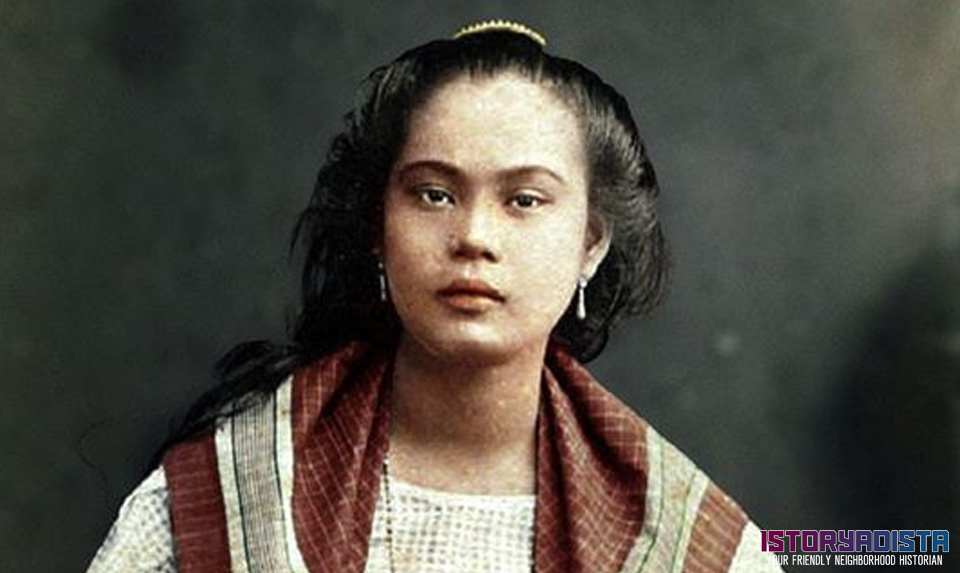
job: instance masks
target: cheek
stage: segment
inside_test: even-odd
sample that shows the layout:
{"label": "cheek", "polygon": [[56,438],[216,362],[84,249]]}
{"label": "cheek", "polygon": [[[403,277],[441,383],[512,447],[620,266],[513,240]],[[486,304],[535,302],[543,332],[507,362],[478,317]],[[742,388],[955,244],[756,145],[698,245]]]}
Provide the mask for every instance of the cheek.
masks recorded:
{"label": "cheek", "polygon": [[586,217],[576,210],[564,217],[558,217],[542,234],[545,238],[541,242],[544,246],[544,255],[556,270],[554,274],[567,273],[573,273],[574,278],[578,275],[585,258],[587,238],[587,224]]}
{"label": "cheek", "polygon": [[381,248],[386,249],[386,247],[394,242],[396,238],[397,231],[400,227],[399,214],[392,196],[392,192],[389,190],[385,193],[382,214],[382,243]]}
{"label": "cheek", "polygon": [[543,306],[554,308],[558,306],[565,307],[574,290],[582,268],[584,258],[585,230],[585,222],[581,223],[580,218],[572,218],[544,229],[533,236],[524,236],[520,242],[518,248],[524,260],[524,280],[531,288],[531,296],[540,298]]}
{"label": "cheek", "polygon": [[397,258],[402,257],[431,260],[437,257],[444,245],[443,237],[445,236],[443,226],[425,224],[421,219],[396,220],[397,225],[385,226],[384,243],[384,252],[394,254]]}
{"label": "cheek", "polygon": [[420,248],[417,244],[417,235],[409,231],[415,227],[408,212],[397,205],[392,201],[389,192],[384,206],[383,227],[383,242],[382,246],[383,254],[386,263],[412,256],[411,252]]}
{"label": "cheek", "polygon": [[396,303],[406,304],[429,284],[436,264],[436,234],[400,210],[389,211],[385,212],[382,254],[383,261],[386,269],[391,297]]}

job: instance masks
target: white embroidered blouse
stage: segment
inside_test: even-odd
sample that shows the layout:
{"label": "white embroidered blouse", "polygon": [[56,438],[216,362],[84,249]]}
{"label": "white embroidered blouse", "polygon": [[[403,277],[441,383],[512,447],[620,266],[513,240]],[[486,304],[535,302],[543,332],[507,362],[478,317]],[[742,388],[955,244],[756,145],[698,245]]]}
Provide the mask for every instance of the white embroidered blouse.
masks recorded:
{"label": "white embroidered blouse", "polygon": [[[422,573],[478,573],[482,572],[527,573],[533,570],[534,495],[472,495],[451,493],[424,488],[391,478],[390,486],[394,568],[390,567],[390,553],[386,523],[385,493],[382,483],[374,515],[374,521],[365,573],[417,572]],[[168,508],[168,491],[162,468],[158,468],[127,497],[120,509],[118,518],[92,562],[88,573],[128,572],[177,573],[177,568]]]}

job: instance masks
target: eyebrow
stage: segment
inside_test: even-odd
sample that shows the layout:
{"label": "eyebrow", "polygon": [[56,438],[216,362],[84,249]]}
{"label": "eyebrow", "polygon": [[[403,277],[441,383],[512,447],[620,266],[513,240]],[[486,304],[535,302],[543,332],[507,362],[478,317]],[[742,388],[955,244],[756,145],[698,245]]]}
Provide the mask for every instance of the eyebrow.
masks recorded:
{"label": "eyebrow", "polygon": [[[421,170],[432,170],[450,178],[459,179],[465,178],[463,172],[456,166],[445,161],[428,159],[416,161],[402,165],[397,174],[398,179],[403,179],[411,173]],[[507,179],[526,176],[544,175],[563,185],[567,185],[567,181],[560,175],[549,168],[539,165],[519,165],[497,172],[497,179]]]}

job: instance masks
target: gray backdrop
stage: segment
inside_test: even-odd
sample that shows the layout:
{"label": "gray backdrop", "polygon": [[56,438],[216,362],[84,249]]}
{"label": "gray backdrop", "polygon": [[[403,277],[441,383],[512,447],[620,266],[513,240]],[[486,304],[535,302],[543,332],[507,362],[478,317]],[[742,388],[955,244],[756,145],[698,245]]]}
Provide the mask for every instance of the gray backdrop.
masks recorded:
{"label": "gray backdrop", "polygon": [[960,1],[874,0],[709,2],[694,0],[520,3],[365,2],[245,0],[7,0],[0,5],[0,452],[0,569],[7,572],[82,571],[172,420],[209,382],[210,363],[241,339],[281,336],[296,302],[297,271],[284,254],[293,220],[308,198],[319,160],[364,74],[407,48],[484,17],[515,17],[545,32],[553,50],[595,68],[630,99],[662,180],[662,215],[676,260],[671,297],[651,319],[622,327],[593,371],[700,464],[767,529],[954,528],[960,511],[960,457]]}

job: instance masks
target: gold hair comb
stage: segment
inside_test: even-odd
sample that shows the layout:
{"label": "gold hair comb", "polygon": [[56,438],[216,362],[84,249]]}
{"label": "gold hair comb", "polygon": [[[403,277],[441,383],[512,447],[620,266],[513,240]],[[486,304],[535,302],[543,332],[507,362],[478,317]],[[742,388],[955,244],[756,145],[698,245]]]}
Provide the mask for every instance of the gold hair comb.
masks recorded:
{"label": "gold hair comb", "polygon": [[453,39],[458,39],[464,36],[491,31],[504,31],[519,34],[526,36],[538,44],[542,47],[546,47],[546,41],[544,36],[528,27],[513,21],[503,20],[491,20],[469,25],[460,29],[453,35]]}

